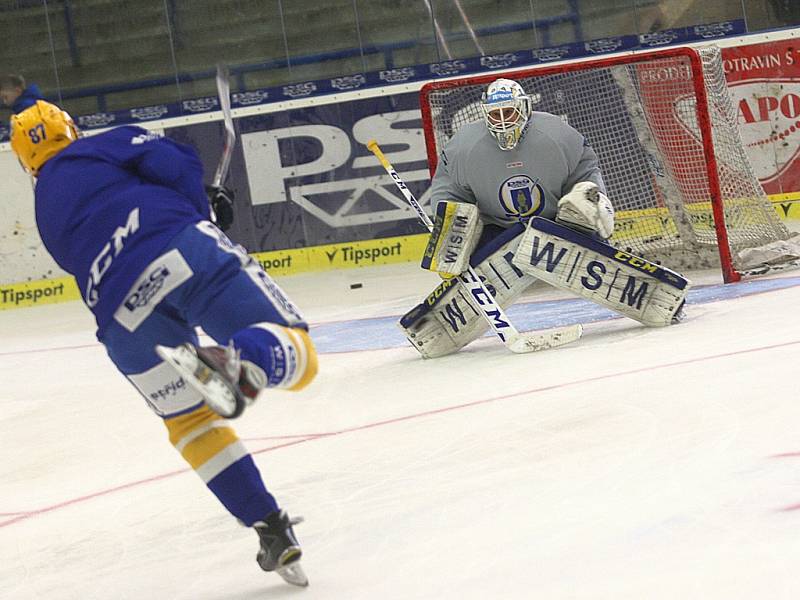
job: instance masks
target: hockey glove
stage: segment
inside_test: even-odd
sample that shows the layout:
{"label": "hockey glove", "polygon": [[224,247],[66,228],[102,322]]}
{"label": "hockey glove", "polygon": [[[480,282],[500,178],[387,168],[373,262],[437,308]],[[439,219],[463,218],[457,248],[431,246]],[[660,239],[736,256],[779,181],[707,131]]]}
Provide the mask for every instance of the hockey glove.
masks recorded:
{"label": "hockey glove", "polygon": [[234,198],[234,194],[232,190],[224,186],[217,187],[208,185],[206,189],[212,211],[212,220],[220,230],[225,231],[230,227],[234,219],[233,202]]}
{"label": "hockey glove", "polygon": [[588,233],[596,233],[604,240],[610,238],[614,230],[614,209],[609,199],[601,192],[595,183],[584,181],[574,185],[571,191],[562,197],[558,203],[556,221],[562,223],[568,227]]}

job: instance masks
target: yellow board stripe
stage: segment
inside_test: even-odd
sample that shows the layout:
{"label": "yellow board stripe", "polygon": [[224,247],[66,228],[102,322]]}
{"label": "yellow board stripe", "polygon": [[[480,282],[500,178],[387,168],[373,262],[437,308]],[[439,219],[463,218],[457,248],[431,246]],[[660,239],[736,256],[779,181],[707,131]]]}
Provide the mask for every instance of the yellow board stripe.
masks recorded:
{"label": "yellow board stripe", "polygon": [[258,253],[252,255],[270,275],[279,276],[310,272],[346,269],[419,261],[423,255],[428,241],[428,234],[411,235],[318,246]]}
{"label": "yellow board stripe", "polygon": [[80,293],[73,277],[62,277],[54,279],[45,279],[16,283],[0,284],[0,310],[58,303],[77,300],[81,298]]}
{"label": "yellow board stripe", "polygon": [[[673,235],[677,233],[677,229],[670,216],[669,210],[665,207],[652,207],[648,208],[620,211],[615,214],[615,228],[613,240],[619,241],[646,236],[651,236],[655,233],[665,232]],[[777,215],[783,220],[792,219],[800,219],[800,193],[791,193],[770,196],[769,198]],[[696,202],[685,205],[694,228],[698,229],[713,230],[714,227],[711,202]],[[758,213],[754,210],[747,225],[758,225],[767,224],[767,218],[758,218]],[[729,200],[730,205],[735,206],[739,204],[747,205],[751,202],[747,199]]]}
{"label": "yellow board stripe", "polygon": [[[425,251],[430,234],[421,234],[345,243],[316,246],[306,248],[281,250],[251,254],[262,267],[276,277],[311,272],[420,261]],[[23,282],[0,284],[0,310],[19,308],[79,300],[80,292],[72,276],[50,279],[42,279]],[[800,219],[800,191],[773,195],[769,197],[780,219]],[[616,216],[618,223],[629,221],[635,217],[647,217],[660,218],[659,209],[644,209],[640,211],[620,211]],[[623,231],[615,232],[615,239],[623,239],[634,234]],[[697,206],[701,212],[710,211],[710,204]]]}
{"label": "yellow board stripe", "polygon": [[796,201],[800,200],[800,192],[789,192],[785,193],[770,195],[769,198],[773,203],[788,201]]}
{"label": "yellow board stripe", "polygon": [[[271,276],[284,276],[302,273],[357,268],[420,261],[429,237],[427,233],[362,241],[256,253],[251,255]],[[55,279],[45,279],[15,283],[0,284],[0,310],[28,307],[37,305],[79,300],[80,292],[72,276]]]}

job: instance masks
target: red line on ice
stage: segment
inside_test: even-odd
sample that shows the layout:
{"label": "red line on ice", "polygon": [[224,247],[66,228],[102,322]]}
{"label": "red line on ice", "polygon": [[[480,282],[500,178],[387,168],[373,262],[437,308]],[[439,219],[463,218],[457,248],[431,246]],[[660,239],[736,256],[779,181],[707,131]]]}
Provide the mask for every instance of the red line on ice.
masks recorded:
{"label": "red line on ice", "polygon": [[[678,361],[644,367],[539,387],[513,393],[440,408],[324,433],[299,434],[295,436],[286,436],[291,440],[282,443],[250,452],[254,455],[260,454],[309,442],[375,428],[434,415],[543,392],[656,370],[669,368],[682,365],[702,362],[751,353],[767,351],[799,344],[800,340]],[[18,512],[10,519],[0,522],[0,528],[66,507],[142,485],[165,479],[188,472],[189,467],[92,493],[36,510]],[[784,508],[785,511],[800,509],[799,504]]]}

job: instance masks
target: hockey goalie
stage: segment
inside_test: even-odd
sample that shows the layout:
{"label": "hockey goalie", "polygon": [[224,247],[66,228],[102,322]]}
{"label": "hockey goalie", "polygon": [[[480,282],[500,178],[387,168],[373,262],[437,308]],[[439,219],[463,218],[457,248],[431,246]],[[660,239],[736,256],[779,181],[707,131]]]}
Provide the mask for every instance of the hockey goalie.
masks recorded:
{"label": "hockey goalie", "polygon": [[422,262],[422,267],[440,274],[444,280],[424,301],[400,318],[400,328],[425,359],[451,354],[482,335],[488,327],[473,299],[462,288],[457,277],[471,264],[502,307],[508,306],[539,281],[570,292],[618,312],[648,326],[665,326],[680,321],[689,284],[686,277],[607,244],[614,230],[614,210],[606,192],[596,154],[579,132],[555,115],[532,110],[532,101],[516,81],[500,78],[489,85],[482,97],[483,120],[468,124],[459,129],[442,150],[430,189],[435,222]]}

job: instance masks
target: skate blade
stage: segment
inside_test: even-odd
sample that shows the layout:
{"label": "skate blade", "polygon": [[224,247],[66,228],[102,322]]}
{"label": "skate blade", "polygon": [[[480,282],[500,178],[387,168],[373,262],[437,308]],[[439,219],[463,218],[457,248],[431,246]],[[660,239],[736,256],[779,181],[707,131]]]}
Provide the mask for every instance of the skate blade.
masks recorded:
{"label": "skate blade", "polygon": [[156,353],[176,370],[190,386],[203,396],[205,403],[215,412],[225,418],[234,418],[240,415],[244,408],[244,402],[236,394],[229,383],[218,373],[211,369],[201,361],[194,350],[190,347],[183,345],[174,348],[158,345],[155,349]]}
{"label": "skate blade", "polygon": [[278,568],[274,571],[289,584],[301,587],[306,587],[309,585],[309,581],[298,561],[291,564]]}

